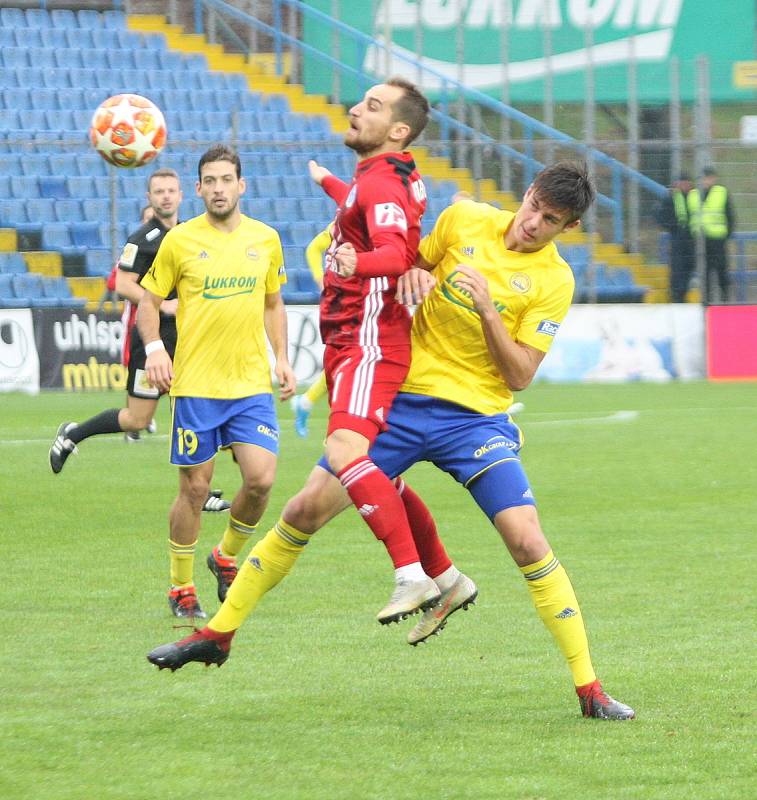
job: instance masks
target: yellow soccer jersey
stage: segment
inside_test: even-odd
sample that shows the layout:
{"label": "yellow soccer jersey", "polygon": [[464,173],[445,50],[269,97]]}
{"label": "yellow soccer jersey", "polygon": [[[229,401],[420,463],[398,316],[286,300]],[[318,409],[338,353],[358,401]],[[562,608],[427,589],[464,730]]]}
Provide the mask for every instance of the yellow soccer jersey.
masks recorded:
{"label": "yellow soccer jersey", "polygon": [[171,395],[223,399],[234,399],[272,390],[264,327],[265,295],[277,293],[286,281],[281,243],[276,231],[263,223],[242,215],[241,223],[232,233],[224,233],[211,226],[204,213],[170,230],[162,242],[152,266],[140,283],[147,289],[160,297],[166,297],[175,287],[178,295],[177,338]]}
{"label": "yellow soccer jersey", "polygon": [[549,349],[571,303],[574,287],[573,273],[552,242],[536,253],[511,252],[505,248],[504,235],[515,214],[473,201],[460,201],[447,208],[439,218],[432,232],[421,241],[418,252],[433,268],[437,284],[414,316],[412,331],[412,360],[409,372],[401,391],[437,397],[485,414],[501,413],[512,403],[512,393],[496,368],[488,350],[479,318],[469,294],[456,286],[455,276],[457,265],[464,264],[480,272],[488,280],[489,292],[505,326],[515,340],[545,352]]}

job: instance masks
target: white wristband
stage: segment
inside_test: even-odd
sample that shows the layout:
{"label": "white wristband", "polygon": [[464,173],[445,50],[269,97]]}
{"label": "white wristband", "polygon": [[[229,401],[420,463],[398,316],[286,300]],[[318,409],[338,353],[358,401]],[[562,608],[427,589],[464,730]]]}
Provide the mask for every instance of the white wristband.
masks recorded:
{"label": "white wristband", "polygon": [[152,353],[161,350],[165,350],[165,346],[162,340],[158,339],[150,342],[145,345],[145,353],[147,357]]}

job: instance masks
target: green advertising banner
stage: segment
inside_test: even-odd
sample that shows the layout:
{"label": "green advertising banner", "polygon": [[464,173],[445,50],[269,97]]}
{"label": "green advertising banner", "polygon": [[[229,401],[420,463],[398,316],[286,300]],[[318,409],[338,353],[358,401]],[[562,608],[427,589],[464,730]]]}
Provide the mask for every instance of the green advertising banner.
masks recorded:
{"label": "green advertising banner", "polygon": [[[733,63],[755,58],[755,0],[502,0],[310,0],[309,5],[331,15],[337,11],[342,22],[382,42],[390,32],[396,55],[388,61],[383,47],[361,45],[345,32],[338,34],[329,26],[306,15],[304,29],[306,43],[362,72],[381,77],[390,72],[418,80],[419,72],[401,57],[414,60],[420,47],[423,64],[435,73],[500,98],[504,81],[508,83],[511,103],[541,103],[546,76],[551,74],[551,89],[555,102],[580,102],[585,98],[587,74],[592,72],[596,102],[625,102],[628,92],[629,60],[636,61],[638,97],[644,103],[664,103],[671,97],[670,59],[677,56],[680,66],[680,90],[683,100],[693,100],[696,90],[696,58],[703,55],[710,59],[710,90],[713,101],[743,100],[753,97],[753,92],[734,86]],[[317,57],[306,57],[305,77],[308,90],[332,95],[335,70]],[[341,99],[348,102],[361,94],[364,83],[348,74],[340,78]],[[434,94],[444,81],[427,73],[422,82],[425,90]]]}

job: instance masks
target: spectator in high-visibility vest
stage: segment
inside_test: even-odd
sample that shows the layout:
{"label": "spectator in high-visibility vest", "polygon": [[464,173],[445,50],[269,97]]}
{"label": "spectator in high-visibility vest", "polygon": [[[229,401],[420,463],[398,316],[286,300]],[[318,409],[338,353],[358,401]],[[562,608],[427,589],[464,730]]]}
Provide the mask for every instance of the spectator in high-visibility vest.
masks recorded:
{"label": "spectator in high-visibility vest", "polygon": [[695,265],[695,253],[694,240],[692,236],[687,201],[687,197],[693,188],[693,183],[689,175],[682,174],[673,183],[667,195],[661,202],[656,210],[655,217],[657,224],[670,234],[669,262],[670,268],[670,300],[675,303],[684,302]]}
{"label": "spectator in high-visibility vest", "polygon": [[708,304],[714,301],[713,280],[716,275],[720,290],[720,302],[728,302],[730,282],[727,248],[727,240],[733,232],[735,225],[735,217],[729,193],[725,186],[719,183],[717,172],[713,167],[706,167],[703,171],[700,182],[700,189],[695,188],[690,191],[687,198],[691,230],[693,237],[702,236],[704,241],[706,266],[704,299]]}

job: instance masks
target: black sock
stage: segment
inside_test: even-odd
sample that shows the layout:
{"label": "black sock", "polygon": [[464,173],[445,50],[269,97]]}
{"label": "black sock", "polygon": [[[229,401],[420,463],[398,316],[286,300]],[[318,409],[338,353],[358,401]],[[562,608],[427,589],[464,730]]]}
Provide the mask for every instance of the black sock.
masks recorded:
{"label": "black sock", "polygon": [[108,409],[76,426],[67,436],[75,443],[78,443],[85,439],[95,435],[111,433],[117,433],[122,431],[118,421],[120,409]]}

